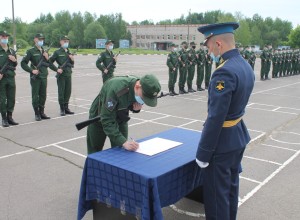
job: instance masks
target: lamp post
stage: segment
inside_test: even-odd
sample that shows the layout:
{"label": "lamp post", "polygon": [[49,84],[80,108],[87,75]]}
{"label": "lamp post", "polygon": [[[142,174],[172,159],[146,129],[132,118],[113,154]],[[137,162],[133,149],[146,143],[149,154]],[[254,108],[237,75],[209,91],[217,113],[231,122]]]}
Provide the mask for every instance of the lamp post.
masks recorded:
{"label": "lamp post", "polygon": [[14,14],[14,0],[12,0],[12,19],[13,25],[12,23],[13,27],[13,45],[15,51],[16,49],[16,28]]}

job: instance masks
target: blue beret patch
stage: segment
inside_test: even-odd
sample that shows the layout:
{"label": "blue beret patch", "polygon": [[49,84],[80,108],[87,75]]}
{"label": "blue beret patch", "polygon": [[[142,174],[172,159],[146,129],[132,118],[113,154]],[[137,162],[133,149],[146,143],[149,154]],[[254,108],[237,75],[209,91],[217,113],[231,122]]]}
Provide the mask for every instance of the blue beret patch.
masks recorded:
{"label": "blue beret patch", "polygon": [[106,108],[110,111],[114,110],[115,107],[117,103],[114,99],[110,98],[110,100],[109,98],[105,105]]}
{"label": "blue beret patch", "polygon": [[217,91],[218,92],[222,92],[225,88],[225,82],[223,81],[217,81],[215,87],[215,88]]}

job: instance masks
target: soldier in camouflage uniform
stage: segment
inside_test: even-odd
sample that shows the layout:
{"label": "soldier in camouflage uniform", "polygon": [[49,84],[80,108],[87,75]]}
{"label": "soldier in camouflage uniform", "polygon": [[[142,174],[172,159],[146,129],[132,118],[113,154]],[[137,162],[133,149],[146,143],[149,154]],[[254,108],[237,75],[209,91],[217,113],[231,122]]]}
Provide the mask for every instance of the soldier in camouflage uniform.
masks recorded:
{"label": "soldier in camouflage uniform", "polygon": [[89,111],[89,118],[102,117],[99,121],[89,125],[87,129],[87,148],[88,154],[94,153],[102,150],[107,136],[109,137],[111,143],[111,147],[123,146],[126,150],[135,151],[139,146],[137,142],[133,141],[128,141],[128,122],[130,119],[129,112],[138,113],[142,108],[143,104],[154,108],[157,104],[157,96],[160,91],[161,87],[158,80],[154,75],[149,74],[140,78],[133,76],[123,76],[115,77],[105,82],[98,96],[94,100]]}
{"label": "soldier in camouflage uniform", "polygon": [[[39,33],[34,36],[34,47],[33,47],[27,51],[21,62],[21,66],[26,72],[30,73],[30,79],[32,98],[32,105],[34,110],[35,116],[35,121],[40,121],[43,119],[51,119],[44,112],[45,105],[47,94],[47,83],[48,71],[47,67],[49,66],[48,58],[49,59],[48,53],[44,50],[43,46],[44,42],[44,35]],[[30,61],[30,67],[28,64]]]}
{"label": "soldier in camouflage uniform", "polygon": [[206,55],[204,48],[203,43],[200,43],[200,49],[198,50],[196,54],[197,58],[197,78],[196,83],[197,87],[197,91],[203,91],[202,84],[204,78],[205,60],[205,53]]}
{"label": "soldier in camouflage uniform", "polygon": [[274,53],[272,57],[272,78],[278,78],[279,66],[279,62],[280,58],[279,57],[278,50],[276,49],[275,48]]}
{"label": "soldier in camouflage uniform", "polygon": [[100,54],[99,58],[97,59],[96,64],[97,68],[102,72],[102,75],[103,83],[107,80],[113,77],[114,70],[116,66],[117,58],[113,53],[112,51],[113,49],[113,42],[112,40],[108,40],[105,44],[106,46],[106,50]]}
{"label": "soldier in camouflage uniform", "polygon": [[177,59],[179,58],[177,52],[177,46],[174,44],[172,44],[170,45],[171,51],[168,55],[166,64],[167,64],[169,71],[169,79],[168,84],[169,92],[170,96],[178,95],[178,93],[176,93],[174,89],[176,81],[177,81],[178,69],[179,60]]}
{"label": "soldier in camouflage uniform", "polygon": [[195,52],[196,44],[193,42],[190,43],[190,48],[188,54],[188,73],[187,80],[188,92],[196,92],[192,87],[192,82],[194,78],[195,70],[195,66],[197,63],[196,50]]}
{"label": "soldier in camouflage uniform", "polygon": [[182,47],[182,48],[179,52],[179,57],[180,55],[179,61],[180,59],[179,68],[179,94],[183,94],[188,92],[184,89],[184,88],[186,81],[187,74],[188,68],[188,59],[187,42],[183,41],[181,45]]}
{"label": "soldier in camouflage uniform", "polygon": [[256,55],[254,49],[255,51],[255,46],[251,46],[251,51],[250,64],[253,70],[254,70],[255,63],[256,59]]}
{"label": "soldier in camouflage uniform", "polygon": [[[58,99],[60,107],[60,114],[61,116],[65,116],[67,114],[75,114],[69,108],[69,101],[71,96],[72,86],[72,69],[74,65],[74,57],[70,52],[68,48],[69,48],[69,40],[68,36],[65,35],[60,38],[60,43],[61,47],[53,53],[53,54],[49,59],[50,66],[49,66],[53,71],[57,72],[56,76],[57,80],[58,90]],[[58,65],[57,67],[52,63],[56,62]]]}

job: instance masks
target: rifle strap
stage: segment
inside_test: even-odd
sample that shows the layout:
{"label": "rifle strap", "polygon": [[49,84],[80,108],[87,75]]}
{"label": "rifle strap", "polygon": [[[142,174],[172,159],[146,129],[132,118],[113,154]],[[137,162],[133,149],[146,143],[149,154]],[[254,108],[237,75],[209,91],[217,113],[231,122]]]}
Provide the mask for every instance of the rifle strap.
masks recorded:
{"label": "rifle strap", "polygon": [[122,89],[116,93],[117,97],[119,97],[129,92],[129,87],[126,87]]}

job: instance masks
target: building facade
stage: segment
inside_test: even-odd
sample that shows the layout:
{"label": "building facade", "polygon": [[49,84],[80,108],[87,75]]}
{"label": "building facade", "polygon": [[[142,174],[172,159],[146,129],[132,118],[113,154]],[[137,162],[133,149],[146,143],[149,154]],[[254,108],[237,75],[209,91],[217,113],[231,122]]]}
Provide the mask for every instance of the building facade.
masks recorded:
{"label": "building facade", "polygon": [[132,47],[137,48],[157,50],[169,50],[169,44],[173,43],[179,45],[184,41],[189,43],[194,41],[198,45],[196,45],[199,49],[199,45],[204,39],[204,35],[197,30],[201,25],[193,24],[188,25],[131,25],[127,26],[127,30],[131,32],[132,38]]}

